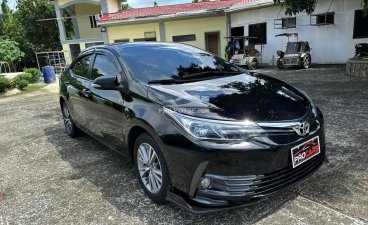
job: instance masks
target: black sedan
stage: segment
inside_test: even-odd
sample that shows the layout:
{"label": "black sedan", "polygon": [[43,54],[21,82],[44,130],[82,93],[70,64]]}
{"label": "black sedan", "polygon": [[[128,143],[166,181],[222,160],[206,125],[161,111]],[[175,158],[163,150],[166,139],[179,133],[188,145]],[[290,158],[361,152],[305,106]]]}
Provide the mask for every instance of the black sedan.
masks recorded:
{"label": "black sedan", "polygon": [[92,47],[84,50],[62,75],[60,81],[60,102],[66,131],[69,136],[74,138],[83,131],[112,149],[130,155],[140,184],[148,197],[156,203],[162,203],[168,200],[196,213],[202,213],[244,206],[255,202],[261,198],[305,178],[319,168],[325,159],[325,145],[324,122],[322,113],[305,93],[281,81],[261,74],[251,73],[235,66],[216,56],[197,48],[182,44],[147,42]]}

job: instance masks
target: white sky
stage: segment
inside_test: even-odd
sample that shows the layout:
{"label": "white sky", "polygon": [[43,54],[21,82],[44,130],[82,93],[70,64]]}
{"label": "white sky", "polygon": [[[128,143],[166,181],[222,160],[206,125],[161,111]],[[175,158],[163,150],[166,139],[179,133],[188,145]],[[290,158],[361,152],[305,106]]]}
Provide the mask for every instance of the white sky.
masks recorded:
{"label": "white sky", "polygon": [[[128,4],[132,7],[135,8],[153,6],[154,0],[128,0]],[[188,3],[192,1],[190,0],[157,0],[155,1],[159,4],[157,5],[166,5],[173,4]],[[11,9],[15,9],[16,1],[17,0],[9,0],[9,2],[8,3]]]}

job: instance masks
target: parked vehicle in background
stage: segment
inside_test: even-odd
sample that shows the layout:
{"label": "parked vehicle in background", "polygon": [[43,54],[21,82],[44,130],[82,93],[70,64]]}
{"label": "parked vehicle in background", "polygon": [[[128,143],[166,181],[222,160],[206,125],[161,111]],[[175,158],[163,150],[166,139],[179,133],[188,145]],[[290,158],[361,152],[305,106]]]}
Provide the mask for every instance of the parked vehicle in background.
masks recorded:
{"label": "parked vehicle in background", "polygon": [[356,43],[355,50],[355,57],[359,58],[362,57],[368,57],[368,43],[358,43],[357,45]]}
{"label": "parked vehicle in background", "polygon": [[80,55],[60,77],[60,104],[67,134],[71,137],[76,137],[81,129],[114,150],[130,154],[138,180],[146,195],[156,203],[162,203],[169,200],[195,213],[213,212],[222,209],[236,208],[256,202],[261,198],[284,188],[309,176],[323,164],[325,157],[325,144],[324,121],[322,113],[305,93],[279,80],[264,75],[248,72],[214,55],[189,45],[172,43],[142,42],[93,47],[84,50]]}
{"label": "parked vehicle in background", "polygon": [[312,62],[311,55],[310,53],[311,49],[308,42],[298,41],[294,42],[290,42],[290,37],[294,37],[298,38],[298,34],[296,33],[284,33],[277,35],[274,37],[279,37],[284,36],[288,38],[288,42],[286,46],[286,51],[284,52],[280,50],[277,51],[277,66],[279,69],[283,69],[286,67],[300,67],[306,69],[310,68]]}
{"label": "parked vehicle in background", "polygon": [[[232,54],[231,59],[234,64],[238,66],[245,67],[250,70],[254,70],[258,68],[262,59],[262,52],[259,52],[255,47],[255,46],[250,44],[250,40],[258,39],[257,37],[241,36],[231,36],[227,37],[224,37],[229,40],[229,42],[232,46],[233,52],[233,56]],[[244,42],[244,49],[236,48],[239,44],[239,40],[243,40]]]}

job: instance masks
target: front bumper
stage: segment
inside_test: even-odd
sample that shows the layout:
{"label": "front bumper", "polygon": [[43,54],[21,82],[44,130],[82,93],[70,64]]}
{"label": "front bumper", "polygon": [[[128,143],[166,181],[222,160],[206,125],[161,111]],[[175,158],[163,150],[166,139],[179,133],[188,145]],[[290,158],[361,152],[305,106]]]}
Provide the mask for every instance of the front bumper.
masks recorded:
{"label": "front bumper", "polygon": [[[195,199],[186,198],[179,194],[169,192],[167,196],[167,200],[177,205],[194,214],[203,214],[212,213],[225,210],[234,210],[257,204],[264,200],[266,198],[261,198],[281,190],[286,187],[297,183],[310,176],[326,161],[328,161],[326,155],[320,155],[294,171],[290,168],[266,175],[255,177],[255,179],[247,180],[249,177],[223,177],[213,176],[217,179],[214,180],[215,186],[220,184],[220,189],[227,190],[215,192],[200,191]],[[235,192],[228,191],[235,188],[248,190],[244,192],[235,191]],[[204,204],[198,204],[198,202],[202,202]],[[214,205],[219,204],[221,205],[214,206]]]}
{"label": "front bumper", "polygon": [[[160,148],[164,150],[164,156],[168,166],[172,189],[167,199],[195,213],[204,213],[227,209],[237,208],[253,204],[263,197],[278,191],[309,176],[321,166],[325,160],[325,142],[324,121],[321,113],[318,109],[318,117],[311,125],[309,136],[301,137],[294,133],[277,134],[269,133],[268,138],[254,140],[258,147],[250,148],[243,144],[201,143],[195,143],[185,137],[175,128],[169,126],[171,135],[161,136]],[[291,149],[317,136],[319,137],[320,145],[320,153],[297,167],[292,168]],[[200,188],[200,181],[205,178],[210,178],[212,184],[206,188]]]}

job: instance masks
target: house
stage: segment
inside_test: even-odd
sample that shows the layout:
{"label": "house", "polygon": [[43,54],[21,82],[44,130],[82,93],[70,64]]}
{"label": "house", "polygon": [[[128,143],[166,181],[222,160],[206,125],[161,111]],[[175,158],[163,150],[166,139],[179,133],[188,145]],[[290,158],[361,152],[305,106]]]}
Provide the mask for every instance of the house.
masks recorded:
{"label": "house", "polygon": [[[295,16],[285,16],[285,7],[281,4],[274,5],[273,0],[264,0],[251,4],[236,4],[225,10],[225,13],[230,14],[231,28],[231,34],[234,35],[256,36],[260,38],[255,47],[260,51],[262,42],[263,62],[275,66],[276,50],[285,50],[285,46],[288,41],[286,37],[279,37],[275,38],[275,35],[282,33],[299,33],[298,37],[300,41],[308,41],[312,49],[311,52],[313,62],[322,64],[337,63],[346,63],[347,59],[354,56],[354,49],[356,43],[368,42],[368,17],[362,17],[362,0],[318,0],[314,13],[310,16],[305,14],[299,14]],[[291,38],[290,41],[296,40]]]}
{"label": "house", "polygon": [[[202,48],[224,58],[224,50],[227,43],[226,36],[257,36],[258,40],[253,40],[251,44],[262,53],[262,63],[275,65],[277,50],[285,50],[285,46],[288,40],[284,37],[274,37],[278,34],[290,32],[299,34],[299,40],[309,42],[312,49],[312,62],[317,63],[346,63],[346,60],[354,55],[354,47],[356,43],[368,42],[368,16],[363,18],[361,0],[318,0],[314,15],[299,14],[295,16],[285,16],[285,7],[281,4],[276,4],[271,0],[214,0],[206,2],[192,3],[120,10],[123,0],[55,0],[55,6],[60,33],[60,38],[64,51],[71,53],[65,56],[68,64],[78,55],[80,51],[87,47],[100,44],[119,43],[142,41],[153,41],[182,42]],[[66,32],[65,26],[73,26],[73,32]],[[244,43],[240,42],[241,47],[244,47]],[[289,41],[295,41],[292,37]]]}
{"label": "house", "polygon": [[[69,64],[84,48],[100,44],[108,43],[107,35],[101,31],[99,26],[97,26],[97,22],[101,14],[107,14],[111,12],[117,12],[121,7],[122,0],[54,0],[55,7],[60,36],[60,40],[64,51],[71,54],[65,54],[65,59]],[[66,27],[71,27],[72,32],[67,32]]]}
{"label": "house", "polygon": [[107,34],[109,43],[118,43],[142,41],[180,42],[189,44],[206,50],[222,57],[226,56],[224,50],[227,43],[226,37],[228,33],[227,24],[229,24],[228,17],[224,10],[235,4],[255,2],[258,0],[227,0],[225,1],[213,1],[161,6],[121,10],[115,13],[104,15],[99,20],[98,25],[102,26]]}

